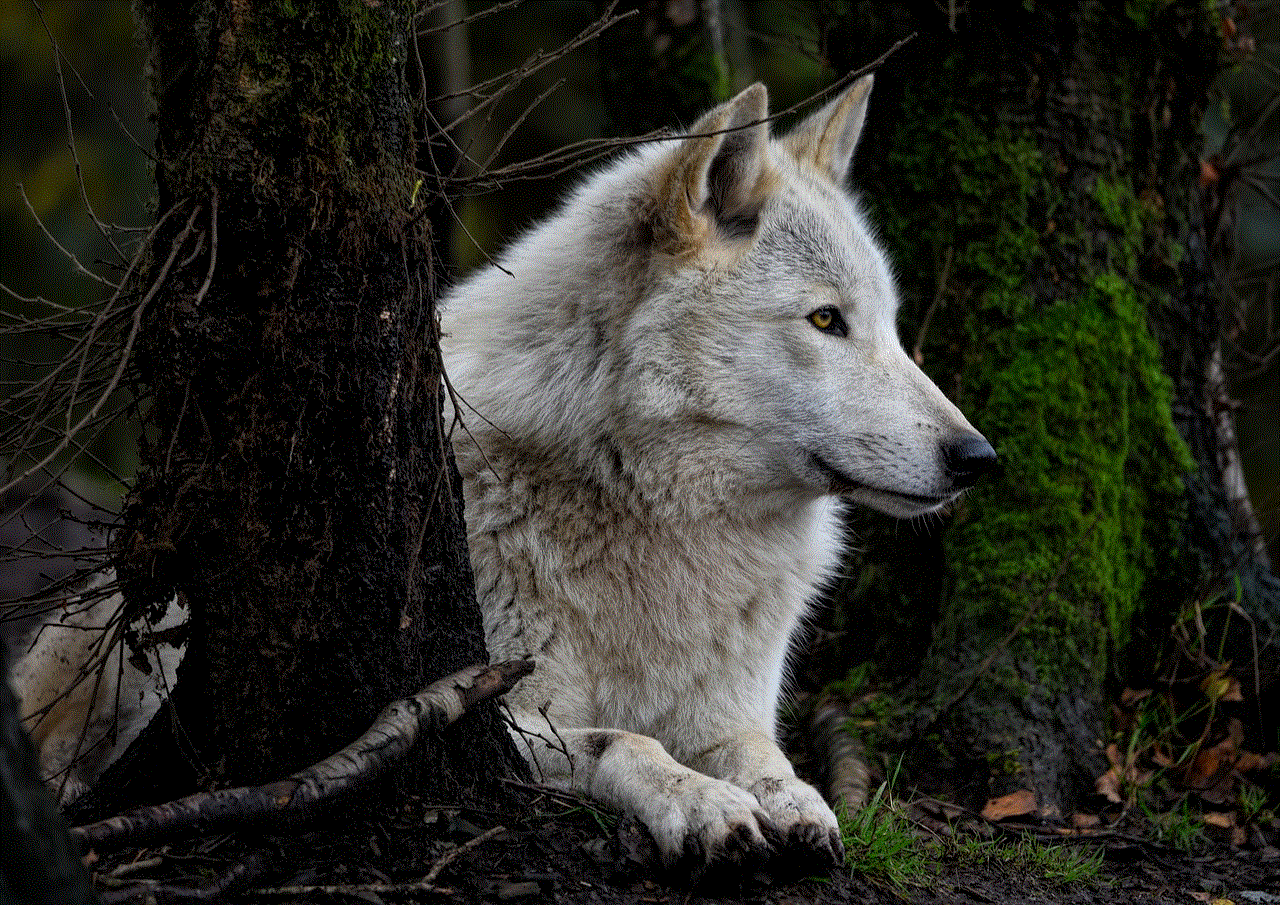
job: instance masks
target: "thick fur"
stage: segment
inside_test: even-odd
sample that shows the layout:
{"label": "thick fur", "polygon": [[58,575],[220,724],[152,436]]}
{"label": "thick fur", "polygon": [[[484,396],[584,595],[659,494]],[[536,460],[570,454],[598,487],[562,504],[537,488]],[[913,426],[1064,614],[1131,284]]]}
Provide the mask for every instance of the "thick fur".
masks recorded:
{"label": "thick fur", "polygon": [[[683,141],[648,146],[590,178],[556,214],[515,243],[498,262],[455,288],[443,304],[445,361],[466,427],[453,435],[464,484],[471,556],[491,654],[496,658],[533,657],[538,669],[507,696],[522,748],[539,776],[633,812],[650,828],[665,861],[712,859],[799,845],[834,861],[841,849],[835,816],[818,792],[798,779],[774,737],[789,644],[840,557],[842,497],[903,517],[934,511],[954,499],[962,487],[949,446],[979,447],[978,467],[995,455],[959,412],[906,355],[895,332],[897,300],[889,268],[844,182],[864,117],[872,79],[867,76],[778,142],[768,136],[766,90],[756,85],[700,120]],[[838,310],[848,334],[819,329],[809,315]]]}
{"label": "thick fur", "polygon": [[[943,508],[995,457],[987,443],[904,353],[895,330],[896,295],[888,265],[844,183],[865,114],[871,81],[867,76],[779,141],[769,137],[766,91],[758,84],[699,120],[685,139],[644,147],[586,181],[561,210],[448,295],[442,307],[446,367],[460,402],[453,446],[463,476],[471,557],[492,657],[533,657],[538,669],[508,695],[519,743],[539,777],[634,812],[650,830],[665,861],[693,863],[799,850],[835,861],[841,850],[835,815],[815,789],[798,779],[776,742],[775,722],[789,648],[814,597],[835,570],[841,548],[841,501],[856,501],[905,518]],[[149,685],[173,673],[177,651],[147,674],[112,655],[103,683],[56,698],[92,656],[81,625],[104,620],[116,601],[108,601],[41,635],[14,671],[27,715],[48,709],[35,731],[47,776],[69,770],[78,790],[142,727],[159,702]],[[87,712],[95,754],[73,766]]]}
{"label": "thick fur", "polygon": [[158,625],[141,627],[140,638],[144,658],[131,657],[124,648],[119,615],[121,596],[104,592],[105,576],[90,583],[57,617],[44,619],[18,647],[11,677],[20,699],[22,718],[39,755],[42,775],[65,804],[89,789],[101,773],[134,741],[158,710],[174,680],[183,650],[152,634],[179,625],[185,615],[175,601]]}

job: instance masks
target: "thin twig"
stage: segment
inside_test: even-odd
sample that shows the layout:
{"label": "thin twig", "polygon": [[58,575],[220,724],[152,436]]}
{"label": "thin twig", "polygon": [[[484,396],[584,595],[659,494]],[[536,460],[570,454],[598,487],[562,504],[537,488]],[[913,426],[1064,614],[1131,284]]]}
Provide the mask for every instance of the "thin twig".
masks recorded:
{"label": "thin twig", "polygon": [[423,885],[431,886],[446,866],[463,854],[477,847],[485,842],[506,831],[506,827],[502,825],[497,825],[462,844],[455,847],[444,853],[432,866],[426,875],[418,882]]}
{"label": "thin twig", "polygon": [[191,230],[199,210],[198,206],[191,214],[185,226],[173,243],[168,256],[158,275],[142,299],[136,304],[133,314],[132,325],[119,356],[119,362],[110,380],[90,409],[73,428],[69,429],[53,450],[35,465],[0,488],[0,494],[5,493],[25,479],[27,475],[42,469],[56,458],[71,442],[72,437],[95,417],[117,387],[126,369],[134,343],[140,331],[142,315],[164,282],[178,252]]}
{"label": "thin twig", "polygon": [[922,320],[912,352],[912,357],[918,367],[923,365],[922,346],[935,311],[939,306],[945,294],[954,255],[954,246],[948,246],[945,255],[942,271],[939,277],[934,297]]}

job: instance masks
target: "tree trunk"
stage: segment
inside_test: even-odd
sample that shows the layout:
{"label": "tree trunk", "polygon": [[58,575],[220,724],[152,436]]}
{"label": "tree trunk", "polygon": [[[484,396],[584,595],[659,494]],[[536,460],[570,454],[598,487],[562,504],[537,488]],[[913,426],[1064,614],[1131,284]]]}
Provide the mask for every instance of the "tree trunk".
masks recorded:
{"label": "tree trunk", "polygon": [[52,795],[40,779],[36,754],[19,719],[18,700],[8,682],[9,657],[7,647],[0,644],[0,761],[0,836],[4,841],[0,849],[0,905],[78,905],[95,902],[78,848],[71,840]]}
{"label": "tree trunk", "polygon": [[[856,178],[901,275],[903,336],[909,349],[917,346],[925,368],[991,440],[1002,458],[1003,473],[968,496],[945,527],[928,533],[916,553],[914,532],[889,533],[881,523],[864,534],[866,571],[847,603],[894,637],[865,643],[861,652],[900,657],[896,672],[912,676],[921,759],[961,784],[956,791],[973,803],[1020,787],[1035,790],[1042,814],[1066,813],[1104,770],[1104,691],[1145,612],[1163,617],[1195,594],[1206,564],[1187,526],[1196,522],[1198,484],[1216,480],[1216,467],[1180,438],[1172,412],[1204,408],[1183,372],[1204,376],[1208,359],[1173,328],[1204,274],[1204,261],[1188,255],[1198,225],[1189,207],[1201,105],[1218,63],[1215,24],[1203,4],[991,3],[859,3],[825,24],[824,51],[838,71],[851,69],[912,30],[920,36],[880,71]],[[904,667],[925,658],[918,675]]]}
{"label": "tree trunk", "polygon": [[[156,104],[159,211],[166,217],[141,286],[160,286],[144,307],[134,358],[147,427],[140,471],[113,546],[113,560],[131,606],[156,606],[176,593],[191,613],[189,646],[172,699],[177,734],[202,784],[255,784],[302,768],[358,737],[388,701],[412,693],[443,674],[487,659],[465,545],[461,493],[443,423],[431,227],[414,167],[419,104],[407,81],[416,4],[407,0],[312,5],[270,0],[170,4],[146,0],[138,5],[151,42],[151,82]],[[509,743],[492,706],[451,729],[452,743],[397,775],[430,793],[475,780],[508,763]]]}

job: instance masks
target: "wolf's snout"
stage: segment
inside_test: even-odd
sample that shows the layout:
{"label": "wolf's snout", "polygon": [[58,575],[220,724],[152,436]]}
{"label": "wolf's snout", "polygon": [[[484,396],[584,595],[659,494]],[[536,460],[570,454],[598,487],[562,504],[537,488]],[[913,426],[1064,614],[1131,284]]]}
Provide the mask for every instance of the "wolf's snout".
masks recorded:
{"label": "wolf's snout", "polygon": [[966,434],[946,442],[942,446],[943,463],[948,476],[957,489],[970,487],[977,482],[980,477],[992,469],[997,462],[997,454],[989,442],[980,434]]}

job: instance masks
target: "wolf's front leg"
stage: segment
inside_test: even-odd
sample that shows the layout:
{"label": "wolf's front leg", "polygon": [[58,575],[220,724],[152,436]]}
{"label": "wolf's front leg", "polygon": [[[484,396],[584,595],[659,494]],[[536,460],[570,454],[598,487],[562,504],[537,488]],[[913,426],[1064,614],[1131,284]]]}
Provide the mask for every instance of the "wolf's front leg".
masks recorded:
{"label": "wolf's front leg", "polygon": [[653,836],[664,864],[670,868],[678,863],[695,870],[714,861],[765,860],[771,848],[766,838],[779,838],[779,832],[753,794],[733,784],[697,772],[676,762],[656,739],[615,729],[551,729],[541,717],[517,713],[514,737],[531,765],[536,778],[549,784],[569,788],[636,815]]}
{"label": "wolf's front leg", "polygon": [[836,816],[818,791],[795,776],[791,763],[769,734],[759,729],[749,728],[728,733],[722,740],[689,760],[690,767],[750,791],[785,840],[784,846],[794,853],[811,853],[819,859],[834,865],[843,862],[844,849]]}

